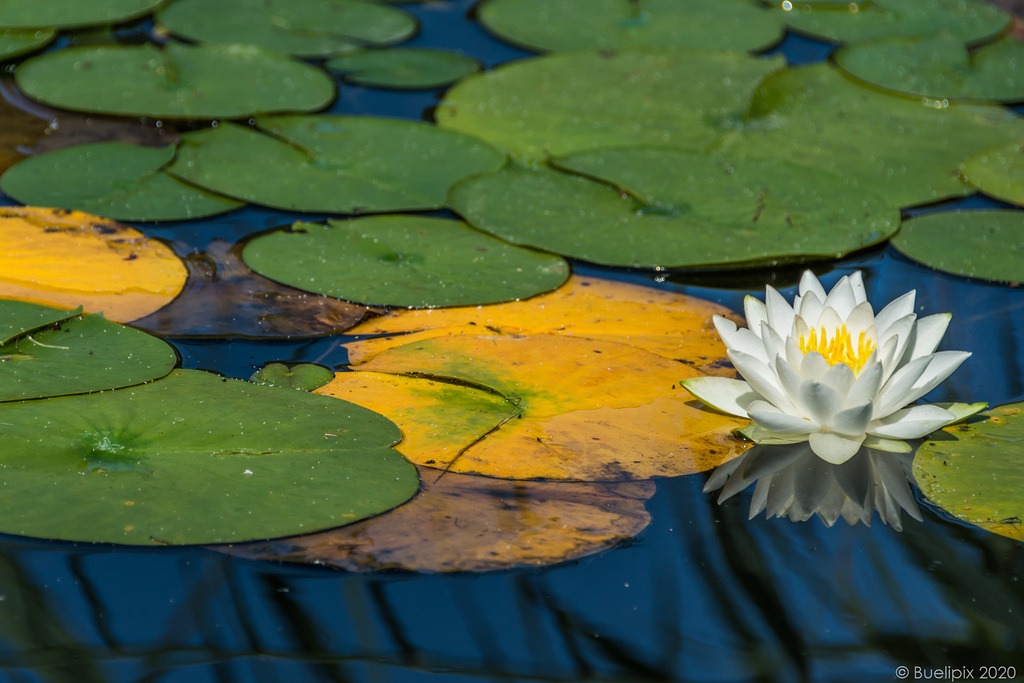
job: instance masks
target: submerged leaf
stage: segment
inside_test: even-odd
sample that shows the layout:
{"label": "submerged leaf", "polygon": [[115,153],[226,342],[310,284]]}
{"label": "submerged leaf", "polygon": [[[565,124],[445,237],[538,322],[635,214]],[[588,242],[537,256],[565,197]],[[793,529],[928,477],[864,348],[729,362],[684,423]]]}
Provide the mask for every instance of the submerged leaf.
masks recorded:
{"label": "submerged leaf", "polygon": [[[142,383],[162,377],[171,371],[177,362],[175,351],[166,343],[140,331],[110,322],[99,314],[65,319],[55,326],[44,330],[18,336],[0,347],[0,402],[101,391]],[[61,312],[53,310],[53,317],[61,316]]]}
{"label": "submerged leaf", "polygon": [[581,175],[511,165],[498,172],[469,178],[452,189],[451,207],[473,225],[506,240],[605,265],[641,267],[736,267],[835,258],[882,241],[897,230],[900,214],[871,192],[845,189],[842,178],[782,161],[746,159],[649,148],[600,150],[552,160],[555,165]]}
{"label": "submerged leaf", "polygon": [[270,280],[252,271],[241,262],[240,249],[223,240],[212,240],[201,253],[190,254],[184,259],[190,273],[183,291],[167,305],[144,317],[132,321],[133,325],[163,335],[210,337],[306,337],[339,332],[354,326],[370,314],[370,308],[328,297],[304,292]]}
{"label": "submerged leaf", "polygon": [[[409,459],[453,472],[474,473],[503,478],[596,481],[621,481],[687,474],[709,469],[744,450],[747,445],[730,435],[738,420],[702,410],[676,382],[701,374],[689,367],[623,344],[554,335],[535,335],[524,337],[445,336],[422,340],[386,351],[352,369],[393,374],[408,374],[465,383],[504,398],[507,405],[500,408],[502,423],[478,441],[443,462],[434,450],[426,457],[409,451]],[[360,392],[354,392],[348,400],[361,401]],[[404,399],[394,399],[389,405],[399,407]]]}
{"label": "submerged leaf", "polygon": [[318,68],[251,45],[217,44],[193,46],[170,42],[159,48],[152,45],[111,45],[71,47],[31,58],[20,65],[15,75],[18,87],[29,96],[56,107],[129,116],[148,116],[164,118],[236,118],[262,113],[318,110],[328,104],[335,96],[334,82]]}
{"label": "submerged leaf", "polygon": [[93,395],[4,405],[4,428],[0,433],[0,462],[4,469],[4,495],[0,503],[0,532],[75,541],[149,545],[220,543],[277,537],[315,531],[354,522],[403,503],[417,491],[419,482],[415,468],[390,447],[401,438],[397,428],[381,416],[344,402],[280,388],[258,386],[197,371],[179,370],[166,379],[136,387]]}
{"label": "submerged leaf", "polygon": [[174,158],[174,147],[147,147],[119,142],[98,142],[58,150],[30,157],[12,167],[0,177],[0,189],[19,202],[32,205],[57,207],[89,212],[116,220],[137,221],[167,221],[205,217],[240,207],[242,203],[224,196],[213,194],[164,173],[161,169]]}
{"label": "submerged leaf", "polygon": [[220,0],[212,3],[207,0],[176,0],[157,13],[156,21],[174,34],[195,42],[252,44],[268,50],[304,57],[322,57],[366,44],[383,45],[402,41],[412,36],[417,30],[417,20],[405,11],[379,3],[356,0]]}
{"label": "submerged leaf", "polygon": [[353,213],[435,209],[446,205],[449,187],[465,176],[497,169],[506,161],[503,154],[476,139],[428,124],[381,118],[328,115],[322,116],[288,116],[261,118],[256,122],[265,133],[228,123],[184,135],[177,159],[168,171],[204,188],[255,203],[288,210],[330,213]]}
{"label": "submerged leaf", "polygon": [[1024,468],[1021,456],[1021,445],[1024,441],[1024,404],[1017,403],[996,407],[979,415],[987,419],[971,420],[964,424],[950,426],[935,434],[920,447],[914,462],[915,473],[922,492],[934,503],[960,519],[997,534],[1024,541],[1022,522],[1024,509]]}
{"label": "submerged leaf", "polygon": [[242,256],[248,265],[266,277],[305,290],[366,304],[415,307],[469,305],[524,298],[557,288],[569,275],[569,265],[559,257],[513,246],[474,230],[461,222],[438,218],[411,216],[374,216],[323,224],[296,223],[289,230],[260,235],[246,244]]}
{"label": "submerged leaf", "polygon": [[721,374],[725,347],[712,323],[713,316],[720,315],[739,321],[726,307],[699,298],[620,281],[572,275],[564,285],[553,292],[522,301],[484,306],[388,312],[351,329],[349,334],[369,337],[346,345],[350,363],[362,363],[384,350],[420,339],[444,335],[489,333],[513,335],[557,334],[629,344],[670,359],[677,360],[707,374]]}
{"label": "submerged leaf", "polygon": [[664,48],[561,53],[517,61],[465,79],[450,89],[434,114],[440,126],[472,134],[527,160],[539,160],[592,149],[636,145],[655,145],[677,148],[695,147],[713,142],[743,110],[763,77],[785,66],[782,57],[758,58],[736,53]]}
{"label": "submerged leaf", "polygon": [[212,549],[247,558],[332,566],[351,571],[400,570],[422,572],[492,571],[523,566],[540,566],[573,560],[610,548],[640,533],[651,520],[644,503],[654,494],[654,482],[584,483],[506,481],[468,475],[446,474],[439,479],[424,471],[423,491],[405,505],[376,518],[331,531],[264,543],[216,547]]}
{"label": "submerged leaf", "polygon": [[27,207],[3,207],[0,211],[0,296],[71,308],[81,305],[88,312],[103,312],[109,320],[128,322],[149,314],[170,302],[184,286],[187,274],[184,266],[170,248],[130,227],[78,212]]}
{"label": "submerged leaf", "polygon": [[755,51],[769,47],[781,40],[784,30],[783,21],[758,3],[741,0],[719,0],[712,4],[694,0],[487,0],[475,9],[479,21],[491,32],[504,40],[537,51],[570,50],[593,48],[605,49],[648,46],[672,46],[718,50]]}
{"label": "submerged leaf", "polygon": [[984,210],[958,211],[936,212],[918,216],[907,221],[892,242],[893,246],[908,257],[942,271],[964,276],[1004,282],[1024,282],[1024,212],[1005,210]]}

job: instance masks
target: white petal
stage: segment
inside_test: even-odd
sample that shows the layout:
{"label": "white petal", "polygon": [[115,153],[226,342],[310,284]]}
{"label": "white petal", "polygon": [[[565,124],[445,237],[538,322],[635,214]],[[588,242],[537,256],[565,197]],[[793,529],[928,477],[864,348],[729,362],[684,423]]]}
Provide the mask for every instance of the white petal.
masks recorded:
{"label": "white petal", "polygon": [[763,398],[745,382],[733,379],[718,377],[700,377],[683,380],[680,384],[697,398],[707,405],[721,412],[741,417],[748,417],[746,407],[752,402]]}
{"label": "white petal", "polygon": [[804,360],[804,355],[797,345],[793,337],[787,337],[785,345],[785,353],[786,361],[790,367],[797,371],[802,373],[802,364]]}
{"label": "white petal", "polygon": [[[904,394],[898,398],[893,397],[892,410],[899,408],[919,399],[934,388],[956,370],[972,354],[961,351],[944,351],[923,357],[930,360],[925,370],[914,382],[913,386]],[[888,401],[883,388],[879,401]],[[892,411],[876,413],[876,417],[882,417]]]}
{"label": "white petal", "polygon": [[918,405],[898,411],[883,419],[872,422],[868,430],[871,435],[885,438],[906,439],[921,438],[942,427],[956,419],[952,413],[934,405]]}
{"label": "white petal", "polygon": [[793,324],[794,312],[792,308],[777,290],[769,286],[766,289],[766,314],[769,325],[783,336],[789,336]]}
{"label": "white petal", "polygon": [[867,301],[866,288],[863,281],[863,275],[862,271],[856,271],[849,276],[851,288],[853,292],[855,300],[858,305]]}
{"label": "white petal", "polygon": [[738,350],[758,358],[764,362],[768,362],[769,358],[765,353],[764,345],[759,336],[746,328],[737,328],[735,324],[727,319],[720,316],[715,316],[714,321],[717,331],[728,349]]}
{"label": "white petal", "polygon": [[914,313],[914,307],[916,294],[916,290],[913,290],[892,301],[876,315],[876,319],[875,324],[880,334],[884,334],[887,329],[899,319]]}
{"label": "white petal", "polygon": [[866,432],[872,417],[872,404],[868,403],[861,406],[845,409],[836,414],[828,425],[829,429],[839,434],[852,437],[863,436]]}
{"label": "white petal", "polygon": [[913,450],[910,445],[904,441],[873,436],[869,434],[863,442],[863,446],[870,449],[892,453],[909,453]]}
{"label": "white petal", "polygon": [[774,365],[776,372],[784,391],[794,402],[799,393],[799,389],[803,379],[798,372],[791,367],[782,356],[777,356]]}
{"label": "white petal", "polygon": [[914,384],[922,375],[933,357],[929,356],[914,360],[897,370],[882,387],[875,402],[875,418],[881,418],[905,406],[914,400],[910,396],[914,388]]}
{"label": "white petal", "polygon": [[802,274],[798,289],[801,296],[805,296],[809,293],[814,293],[817,297],[819,301],[823,301],[826,297],[826,293],[819,281],[810,270],[805,270]]}
{"label": "white petal", "polygon": [[906,352],[915,320],[916,316],[912,314],[896,320],[884,330],[876,324],[879,334],[879,344],[884,346],[894,339],[895,343],[891,364],[886,366],[890,373],[913,360]]}
{"label": "white petal", "polygon": [[821,425],[828,425],[835,414],[839,412],[843,406],[841,400],[834,390],[819,381],[807,380],[801,384],[798,396],[798,403],[803,415]]}
{"label": "white petal", "polygon": [[[847,396],[850,390],[855,383],[857,377],[849,366],[844,363],[837,363],[828,370],[822,377],[820,381],[834,390],[842,402],[846,403]],[[852,405],[858,405],[864,401],[860,401]]]}
{"label": "white petal", "polygon": [[778,378],[773,369],[756,357],[738,351],[728,350],[727,354],[739,373],[756,392],[785,412],[796,413],[795,406],[790,398],[785,393]]}
{"label": "white petal", "polygon": [[809,292],[801,298],[799,307],[794,307],[797,314],[810,327],[817,327],[819,318],[824,308],[822,302],[814,292]]}
{"label": "white petal", "polygon": [[873,342],[877,342],[877,334],[875,330],[873,310],[869,302],[864,302],[857,305],[851,312],[845,321],[846,326],[855,346],[858,342],[860,333],[865,332],[865,338]]}
{"label": "white petal", "polygon": [[837,283],[830,292],[823,303],[826,309],[831,308],[839,315],[840,319],[845,320],[849,315],[858,303],[848,276],[844,276]]}
{"label": "white petal", "polygon": [[748,414],[760,427],[774,434],[783,435],[797,435],[808,434],[819,429],[820,425],[805,418],[784,413],[771,404],[764,401],[753,401],[748,408]]}
{"label": "white petal", "polygon": [[746,321],[748,328],[755,332],[761,329],[761,323],[767,321],[767,315],[766,308],[763,302],[751,295],[747,295],[744,299],[743,305]]}
{"label": "white petal", "polygon": [[912,331],[907,353],[910,358],[915,358],[927,355],[934,352],[945,333],[952,316],[948,313],[931,315],[917,320]]}
{"label": "white petal", "polygon": [[785,339],[782,337],[764,321],[761,325],[761,339],[766,357],[768,360],[772,361],[785,350]]}
{"label": "white petal", "polygon": [[827,462],[838,465],[844,463],[857,453],[864,439],[864,435],[857,437],[848,437],[825,431],[820,431],[810,434],[809,441],[810,445],[815,454]]}
{"label": "white petal", "polygon": [[827,306],[823,311],[819,319],[818,326],[830,330],[838,330],[844,322],[845,318],[841,313],[831,306]]}
{"label": "white petal", "polygon": [[853,385],[847,394],[845,400],[848,405],[860,405],[864,403],[874,401],[877,397],[882,383],[883,371],[882,364],[869,360],[858,375]]}
{"label": "white petal", "polygon": [[815,350],[804,355],[802,362],[799,367],[799,372],[804,379],[810,379],[819,380],[824,377],[831,367],[822,355]]}

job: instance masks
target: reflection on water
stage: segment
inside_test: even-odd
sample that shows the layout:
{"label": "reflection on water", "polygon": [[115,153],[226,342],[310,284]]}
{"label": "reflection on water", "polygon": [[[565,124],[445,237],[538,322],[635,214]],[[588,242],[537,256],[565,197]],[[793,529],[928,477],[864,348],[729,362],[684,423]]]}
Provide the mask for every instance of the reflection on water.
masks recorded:
{"label": "reflection on water", "polygon": [[705,485],[704,492],[723,490],[717,500],[722,503],[756,482],[750,506],[750,519],[764,511],[768,517],[787,517],[794,522],[805,521],[816,514],[829,528],[840,518],[852,525],[860,522],[870,527],[874,511],[878,512],[881,520],[898,531],[902,530],[901,509],[920,522],[923,518],[911,492],[913,453],[891,453],[862,447],[851,459],[839,465],[827,463],[815,454],[807,442],[788,445],[757,445],[738,457],[718,467]]}

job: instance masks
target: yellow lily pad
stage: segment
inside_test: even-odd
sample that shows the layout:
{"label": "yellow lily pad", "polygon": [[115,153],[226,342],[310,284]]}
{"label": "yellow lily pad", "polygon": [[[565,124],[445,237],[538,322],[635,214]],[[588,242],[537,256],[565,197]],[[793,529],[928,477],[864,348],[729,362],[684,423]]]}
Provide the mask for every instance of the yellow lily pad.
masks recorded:
{"label": "yellow lily pad", "polygon": [[[485,419],[474,429],[483,434],[464,448],[412,450],[407,442],[402,451],[413,462],[453,472],[479,474],[501,478],[594,481],[622,481],[689,474],[710,469],[745,450],[748,445],[730,433],[744,422],[703,409],[679,384],[679,380],[703,374],[690,367],[625,344],[566,336],[540,334],[529,336],[442,336],[411,343],[382,353],[353,369],[379,373],[402,374],[458,383],[504,400],[491,417],[497,425],[487,430]],[[333,382],[320,390],[381,412],[397,422],[408,440],[423,430],[459,432],[465,414],[456,410],[450,423],[442,422],[437,409],[406,409],[406,392],[396,392],[395,396],[373,397],[358,388],[335,392]]]}
{"label": "yellow lily pad", "polygon": [[706,374],[730,374],[731,370],[718,366],[725,358],[725,348],[712,324],[712,317],[717,314],[743,322],[726,308],[713,302],[673,292],[612,280],[572,275],[565,285],[552,292],[521,301],[473,307],[395,311],[352,328],[349,333],[355,335],[384,335],[346,345],[351,363],[362,363],[385,350],[421,339],[445,335],[470,334],[555,334],[625,343],[691,365]]}
{"label": "yellow lily pad", "polygon": [[573,560],[610,548],[639,533],[651,520],[644,504],[656,490],[653,482],[600,483],[522,482],[447,473],[439,479],[424,471],[423,489],[413,500],[381,516],[325,532],[267,542],[212,547],[217,550],[245,558],[326,565],[354,571],[402,570],[424,572],[488,571],[523,566],[538,566]]}
{"label": "yellow lily pad", "polygon": [[187,276],[185,266],[168,246],[128,226],[80,212],[32,207],[3,207],[0,211],[0,297],[68,308],[83,306],[86,312],[103,312],[107,319],[117,322],[128,322],[147,315],[169,303],[183,289]]}

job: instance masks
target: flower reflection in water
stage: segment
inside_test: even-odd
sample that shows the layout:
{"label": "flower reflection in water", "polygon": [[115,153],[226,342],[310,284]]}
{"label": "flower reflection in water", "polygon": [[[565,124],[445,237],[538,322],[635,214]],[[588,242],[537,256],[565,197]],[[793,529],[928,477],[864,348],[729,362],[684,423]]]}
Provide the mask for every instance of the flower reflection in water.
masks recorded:
{"label": "flower reflection in water", "polygon": [[870,527],[874,511],[878,511],[881,520],[898,531],[902,530],[901,509],[920,522],[922,517],[911,490],[913,453],[897,453],[861,448],[849,459],[838,465],[831,464],[816,455],[807,441],[788,445],[758,444],[743,454],[719,466],[705,484],[705,493],[722,489],[718,502],[723,502],[756,482],[750,508],[750,519],[764,511],[768,517],[788,517],[793,521],[805,521],[815,514],[830,528],[840,517],[851,525],[861,522]]}

